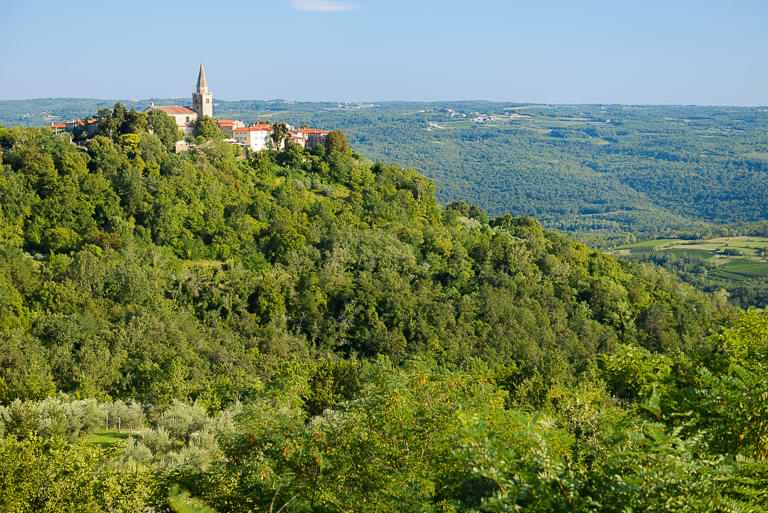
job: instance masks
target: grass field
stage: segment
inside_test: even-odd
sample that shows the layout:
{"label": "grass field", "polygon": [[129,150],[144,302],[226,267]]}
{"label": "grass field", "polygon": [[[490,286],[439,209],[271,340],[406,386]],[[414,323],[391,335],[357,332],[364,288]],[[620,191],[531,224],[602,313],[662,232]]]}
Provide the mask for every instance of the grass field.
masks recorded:
{"label": "grass field", "polygon": [[748,260],[734,260],[726,263],[720,266],[711,275],[732,280],[743,280],[760,277],[768,276],[768,264],[764,262]]}
{"label": "grass field", "polygon": [[743,281],[768,276],[768,237],[743,237],[725,237],[703,240],[658,239],[620,246],[615,249],[614,253],[621,256],[644,253],[657,252],[664,252],[681,256],[690,256],[700,258],[717,267],[710,275],[729,281]]}
{"label": "grass field", "polygon": [[119,432],[111,430],[95,431],[83,437],[84,443],[102,448],[109,448],[123,445],[130,435],[128,432]]}
{"label": "grass field", "polygon": [[648,240],[628,245],[620,246],[617,250],[627,250],[628,252],[632,252],[646,250],[657,250],[670,245],[681,242],[677,239],[656,239],[654,240]]}

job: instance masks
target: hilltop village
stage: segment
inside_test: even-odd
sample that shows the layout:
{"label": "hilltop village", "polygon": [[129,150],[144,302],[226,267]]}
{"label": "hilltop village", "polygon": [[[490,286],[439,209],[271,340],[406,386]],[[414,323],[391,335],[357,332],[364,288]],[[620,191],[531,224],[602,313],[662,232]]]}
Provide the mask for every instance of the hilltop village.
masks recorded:
{"label": "hilltop village", "polygon": [[[289,142],[311,151],[324,143],[330,131],[307,127],[297,128],[285,124],[285,136],[279,139],[280,148],[275,148],[275,139],[273,135],[274,126],[266,123],[256,123],[248,125],[239,120],[215,118],[213,94],[209,88],[204,66],[202,63],[199,68],[196,89],[192,96],[192,108],[179,105],[159,105],[151,104],[144,112],[160,111],[166,114],[174,120],[179,130],[179,138],[175,150],[179,153],[189,150],[193,145],[183,138],[192,139],[198,119],[211,118],[225,136],[224,142],[241,146],[257,152],[272,148],[280,150]],[[51,128],[56,132],[75,133],[79,131],[90,137],[96,134],[99,121],[96,117],[86,119],[77,119],[51,124]]]}

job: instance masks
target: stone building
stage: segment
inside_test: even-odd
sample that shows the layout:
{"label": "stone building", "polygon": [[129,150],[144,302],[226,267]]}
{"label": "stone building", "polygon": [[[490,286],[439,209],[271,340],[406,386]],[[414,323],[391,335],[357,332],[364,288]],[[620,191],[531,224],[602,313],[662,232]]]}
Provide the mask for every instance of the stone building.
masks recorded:
{"label": "stone building", "polygon": [[192,95],[192,108],[177,105],[163,106],[155,106],[153,103],[146,111],[157,110],[164,112],[175,119],[177,126],[187,134],[192,133],[194,125],[198,118],[205,116],[213,117],[213,96],[208,87],[204,65],[201,63],[199,70],[196,90]]}
{"label": "stone building", "polygon": [[171,117],[176,121],[177,126],[187,134],[191,133],[198,116],[197,112],[185,106],[172,105],[170,106],[156,106],[153,104],[146,110],[149,111],[157,110],[165,113]]}

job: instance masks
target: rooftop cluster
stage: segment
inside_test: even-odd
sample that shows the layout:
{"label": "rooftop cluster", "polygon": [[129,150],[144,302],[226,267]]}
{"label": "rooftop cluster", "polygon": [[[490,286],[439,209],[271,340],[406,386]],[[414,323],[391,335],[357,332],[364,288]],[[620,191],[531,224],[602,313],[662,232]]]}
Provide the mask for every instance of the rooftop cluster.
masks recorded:
{"label": "rooftop cluster", "polygon": [[[213,115],[213,95],[208,86],[204,65],[200,64],[196,89],[192,96],[192,108],[179,105],[156,105],[152,103],[144,112],[158,111],[165,113],[175,121],[180,132],[189,137],[194,135],[197,121],[207,117],[213,119],[226,138],[226,142],[243,146],[253,151],[262,151],[269,148],[280,150],[289,142],[311,150],[324,143],[329,131],[312,128],[297,128],[284,124],[285,136],[278,139],[280,147],[274,148],[276,138],[272,137],[273,125],[262,123],[247,125],[243,121],[232,119],[216,119]],[[90,138],[98,132],[98,118],[90,118],[51,123],[53,131],[74,133],[80,131]],[[177,143],[176,152],[186,151],[191,145],[183,140]]]}

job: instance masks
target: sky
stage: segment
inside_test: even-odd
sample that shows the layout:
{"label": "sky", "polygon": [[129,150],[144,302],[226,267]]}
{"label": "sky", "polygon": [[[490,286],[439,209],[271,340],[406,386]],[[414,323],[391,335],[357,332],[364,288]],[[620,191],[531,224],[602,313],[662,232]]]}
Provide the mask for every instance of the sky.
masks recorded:
{"label": "sky", "polygon": [[63,97],[130,99],[189,97],[194,87],[199,63],[204,61],[211,90],[220,99],[286,99],[316,101],[483,100],[547,103],[693,104],[706,105],[768,105],[768,0],[230,0],[224,1],[118,0],[0,0],[0,99]]}

